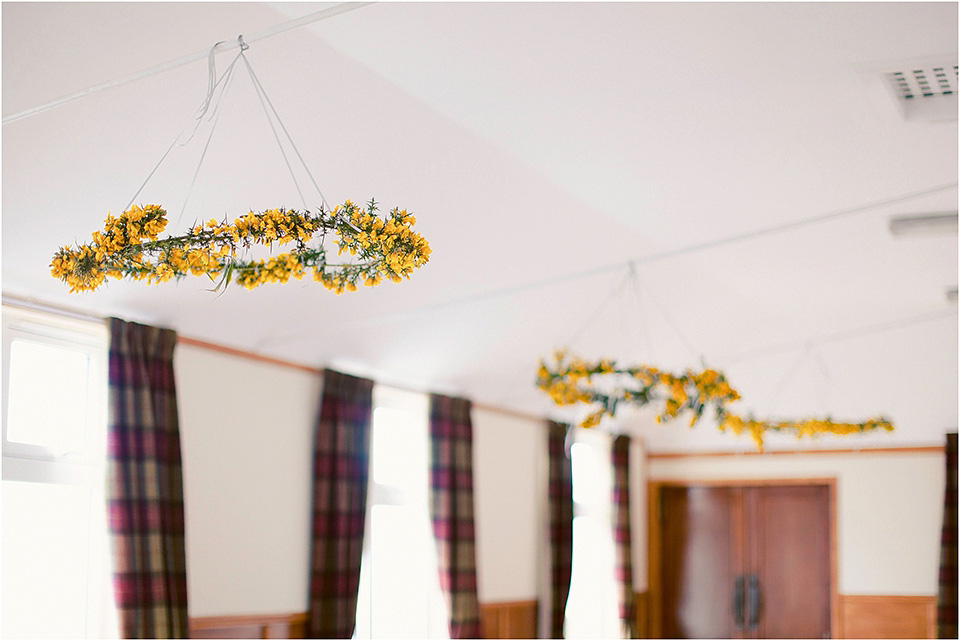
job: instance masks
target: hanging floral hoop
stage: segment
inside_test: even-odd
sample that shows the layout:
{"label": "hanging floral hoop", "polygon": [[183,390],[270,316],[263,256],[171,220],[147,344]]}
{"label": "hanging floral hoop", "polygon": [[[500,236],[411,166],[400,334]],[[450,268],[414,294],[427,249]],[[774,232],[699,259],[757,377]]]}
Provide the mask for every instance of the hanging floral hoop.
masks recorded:
{"label": "hanging floral hoop", "polygon": [[880,429],[893,430],[892,422],[882,417],[858,423],[835,422],[829,419],[806,419],[795,421],[766,421],[738,416],[727,409],[729,404],[740,399],[740,395],[727,381],[722,373],[712,369],[695,372],[690,369],[679,375],[648,366],[620,368],[611,359],[590,363],[577,358],[567,358],[565,350],[554,353],[555,365],[551,367],[541,360],[536,384],[559,406],[582,404],[592,405],[595,409],[579,424],[585,428],[595,427],[606,416],[612,417],[624,406],[642,407],[655,402],[664,402],[664,410],[656,416],[657,423],[675,418],[686,410],[692,413],[689,425],[693,427],[710,407],[721,432],[729,428],[735,434],[749,433],[757,445],[759,451],[763,452],[764,436],[766,431],[792,432],[799,438],[827,433],[845,435]]}
{"label": "hanging floral hoop", "polygon": [[[215,290],[233,281],[249,289],[271,282],[286,283],[291,277],[300,279],[309,272],[313,278],[337,293],[356,290],[359,282],[371,287],[385,280],[400,281],[429,260],[431,250],[427,241],[412,229],[416,219],[405,210],[393,209],[385,220],[377,215],[378,206],[373,199],[363,209],[349,200],[330,211],[321,208],[319,212],[273,209],[258,213],[252,212],[231,222],[214,220],[194,226],[183,235],[157,238],[167,225],[166,211],[160,205],[132,206],[117,218],[108,214],[103,231],[94,232],[92,242],[76,247],[61,247],[54,256],[51,266],[52,275],[68,284],[71,292],[96,290],[108,278],[142,280],[152,283],[160,283],[190,275],[205,275],[218,282]],[[339,252],[357,256],[358,263],[329,264],[323,242],[328,231],[337,233]],[[267,259],[244,259],[241,255],[256,244],[271,247],[275,244],[292,248]]]}

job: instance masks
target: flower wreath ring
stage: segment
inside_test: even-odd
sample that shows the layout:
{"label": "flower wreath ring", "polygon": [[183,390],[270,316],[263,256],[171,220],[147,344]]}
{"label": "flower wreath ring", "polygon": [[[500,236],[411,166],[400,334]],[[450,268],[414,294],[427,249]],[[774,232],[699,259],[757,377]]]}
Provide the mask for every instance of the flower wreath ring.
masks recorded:
{"label": "flower wreath ring", "polygon": [[594,409],[580,423],[581,427],[590,428],[599,424],[604,416],[614,417],[623,407],[641,407],[657,402],[663,402],[663,411],[656,415],[656,422],[669,421],[684,412],[690,413],[690,428],[696,424],[708,408],[712,406],[718,430],[730,429],[736,435],[748,433],[762,453],[764,446],[764,435],[767,431],[792,433],[799,438],[816,436],[820,434],[850,435],[880,429],[889,431],[895,428],[887,418],[878,417],[859,422],[836,422],[829,418],[774,421],[743,417],[729,410],[728,405],[740,399],[740,394],[731,386],[722,372],[710,369],[697,372],[690,370],[677,374],[663,371],[651,366],[620,367],[612,360],[589,362],[576,358],[568,358],[564,350],[555,351],[553,365],[541,360],[536,384],[559,406],[586,405]]}
{"label": "flower wreath ring", "polygon": [[[92,242],[76,247],[61,247],[54,256],[51,266],[52,275],[68,284],[72,292],[96,290],[107,278],[142,280],[159,283],[191,274],[208,276],[217,282],[216,290],[232,281],[249,289],[271,282],[287,282],[291,277],[300,279],[308,272],[327,288],[338,293],[356,290],[359,282],[371,287],[385,280],[400,281],[429,260],[431,250],[427,241],[412,229],[416,219],[405,210],[393,209],[385,219],[377,216],[378,205],[373,199],[363,208],[348,200],[328,212],[322,206],[318,212],[272,209],[258,213],[252,212],[231,222],[214,220],[195,226],[182,235],[157,238],[167,225],[166,211],[160,205],[132,206],[117,218],[108,213],[103,231],[94,232]],[[333,264],[328,262],[323,242],[330,230],[338,235],[339,255],[348,252],[359,259],[356,263]],[[292,248],[267,259],[246,259],[238,255],[256,245],[271,246],[275,244]],[[318,238],[320,242],[314,247],[308,243]]]}

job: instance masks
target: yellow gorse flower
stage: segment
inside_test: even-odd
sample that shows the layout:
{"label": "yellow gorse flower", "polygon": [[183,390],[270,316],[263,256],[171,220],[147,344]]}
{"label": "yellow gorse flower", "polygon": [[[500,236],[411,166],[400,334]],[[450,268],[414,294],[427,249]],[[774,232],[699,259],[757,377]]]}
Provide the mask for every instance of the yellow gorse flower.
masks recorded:
{"label": "yellow gorse flower", "polygon": [[[207,275],[225,285],[230,279],[249,289],[267,283],[286,282],[291,278],[300,279],[308,273],[327,288],[337,292],[356,291],[358,282],[373,287],[386,278],[396,282],[410,277],[413,271],[428,262],[431,251],[428,241],[411,229],[416,219],[404,210],[394,209],[385,220],[377,216],[377,204],[372,199],[363,209],[349,200],[328,213],[322,209],[317,213],[273,208],[260,213],[250,212],[230,223],[212,218],[204,224],[196,224],[183,235],[157,239],[167,225],[166,212],[160,205],[133,206],[116,218],[108,213],[103,231],[94,232],[90,244],[59,248],[51,263],[51,275],[69,284],[71,292],[96,290],[107,278],[145,280],[149,283],[160,283],[188,275]],[[337,233],[340,252],[348,251],[360,259],[355,263],[328,264],[323,243],[327,230]],[[241,260],[237,253],[256,245],[292,245],[291,250],[263,260]],[[319,236],[320,244],[315,247],[307,244]]]}
{"label": "yellow gorse flower", "polygon": [[[726,406],[740,399],[740,395],[726,380],[722,373],[712,369],[696,372],[689,370],[679,375],[661,371],[651,366],[620,368],[611,360],[589,363],[577,358],[568,358],[564,349],[554,352],[555,365],[551,366],[541,360],[538,370],[537,384],[557,405],[591,404],[595,409],[579,424],[585,428],[595,427],[606,416],[614,417],[619,408],[625,405],[640,407],[655,402],[662,402],[663,410],[656,417],[657,423],[675,418],[685,411],[690,413],[690,428],[699,421],[707,407],[712,407],[720,431],[730,429],[736,436],[747,432],[763,452],[764,434],[769,431],[793,432],[799,439],[826,433],[844,435],[879,429],[893,430],[892,422],[884,418],[874,418],[861,423],[840,423],[827,419],[807,419],[799,421],[763,421],[743,418],[729,411]],[[594,377],[605,379],[611,385],[593,386]]]}

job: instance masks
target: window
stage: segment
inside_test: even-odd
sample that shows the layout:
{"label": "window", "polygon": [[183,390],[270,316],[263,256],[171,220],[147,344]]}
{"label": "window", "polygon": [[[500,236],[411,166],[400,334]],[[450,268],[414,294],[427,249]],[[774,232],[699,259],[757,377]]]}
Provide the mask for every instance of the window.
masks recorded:
{"label": "window", "polygon": [[565,638],[620,638],[621,632],[618,609],[618,588],[615,575],[615,553],[613,531],[611,442],[607,434],[577,430],[577,441],[572,444],[571,455],[574,509],[571,582],[565,615]]}
{"label": "window", "polygon": [[440,588],[436,551],[429,515],[429,474],[428,397],[377,385],[374,389],[374,409],[372,427],[367,521],[358,601],[356,639],[408,639],[449,638],[445,602]]}
{"label": "window", "polygon": [[0,632],[4,638],[54,638],[117,637],[117,625],[110,578],[110,561],[105,504],[105,470],[108,331],[105,324],[67,319],[3,305],[3,325],[2,520],[2,606]]}

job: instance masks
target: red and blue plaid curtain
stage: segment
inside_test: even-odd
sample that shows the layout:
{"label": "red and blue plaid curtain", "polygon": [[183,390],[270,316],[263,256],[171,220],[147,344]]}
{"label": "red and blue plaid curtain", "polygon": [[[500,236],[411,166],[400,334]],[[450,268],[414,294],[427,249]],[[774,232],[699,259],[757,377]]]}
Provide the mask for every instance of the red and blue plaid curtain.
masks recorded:
{"label": "red and blue plaid curtain", "polygon": [[939,588],[937,614],[937,628],[938,638],[956,639],[958,635],[958,584],[957,561],[957,541],[958,523],[957,519],[958,501],[957,489],[958,483],[957,452],[957,433],[947,434],[945,451],[946,455],[946,478],[939,575]]}
{"label": "red and blue plaid curtain", "polygon": [[111,318],[110,325],[109,376],[108,503],[110,528],[114,554],[114,591],[119,614],[120,634],[125,638],[188,638],[188,625],[182,470],[173,356],[176,340],[176,332]]}
{"label": "red and blue plaid curtain", "polygon": [[321,409],[316,428],[313,469],[314,476],[311,569],[308,638],[350,638],[354,633],[366,513],[373,381],[327,370],[324,373]]}
{"label": "red and blue plaid curtain", "polygon": [[548,420],[548,465],[549,483],[548,487],[551,581],[550,637],[557,639],[563,638],[565,611],[570,588],[572,563],[573,527],[573,506],[572,465],[566,442],[569,426]]}
{"label": "red and blue plaid curtain", "polygon": [[430,395],[431,487],[431,515],[438,554],[440,581],[448,606],[450,636],[454,639],[480,638],[480,624],[477,585],[474,518],[471,404],[469,400],[436,395]]}
{"label": "red and blue plaid curtain", "polygon": [[620,587],[619,614],[625,638],[636,638],[636,607],[633,584],[632,553],[630,515],[629,450],[630,440],[628,436],[620,435],[615,438],[612,446],[613,482],[614,532],[616,563],[616,578]]}

